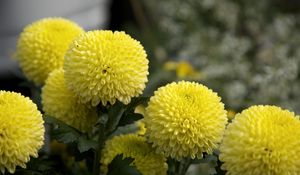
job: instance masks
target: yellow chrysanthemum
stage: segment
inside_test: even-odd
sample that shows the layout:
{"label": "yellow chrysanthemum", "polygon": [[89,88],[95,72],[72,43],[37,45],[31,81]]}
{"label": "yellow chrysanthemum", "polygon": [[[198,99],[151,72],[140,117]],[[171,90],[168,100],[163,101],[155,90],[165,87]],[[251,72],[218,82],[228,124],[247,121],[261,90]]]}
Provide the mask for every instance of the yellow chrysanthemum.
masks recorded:
{"label": "yellow chrysanthemum", "polygon": [[47,115],[50,115],[83,132],[91,131],[93,127],[97,120],[97,116],[96,109],[85,104],[79,103],[78,99],[75,94],[68,90],[65,84],[64,77],[64,71],[61,69],[57,69],[51,73],[46,81],[44,86],[42,90],[42,99],[43,109]]}
{"label": "yellow chrysanthemum", "polygon": [[61,18],[46,18],[35,22],[25,27],[24,31],[21,34],[17,44],[17,50],[16,55],[19,61],[22,70],[27,78],[31,80],[37,84],[43,84],[47,77],[49,73],[58,68],[63,67],[64,55],[69,45],[74,38],[84,31],[75,23],[71,21]]}
{"label": "yellow chrysanthemum", "polygon": [[[134,123],[137,125],[138,129],[137,134],[140,135],[144,135],[146,134],[146,130],[145,123],[143,119],[139,120]],[[140,114],[144,116],[145,116],[146,109],[144,105],[141,104],[139,105],[135,108],[134,113]]]}
{"label": "yellow chrysanthemum", "polygon": [[221,140],[227,121],[226,112],[224,109],[224,104],[220,101],[221,99],[216,93],[199,83],[182,81],[178,83],[172,83],[158,89],[150,99],[146,112],[145,121],[148,135],[150,140],[157,149],[158,152],[163,152],[166,156],[170,156],[178,160],[185,157],[195,158],[196,157],[201,158],[203,152],[210,153],[217,147],[217,145]]}
{"label": "yellow chrysanthemum", "polygon": [[110,140],[107,141],[103,150],[103,157],[101,160],[101,171],[105,174],[107,174],[108,166],[113,160],[117,155],[123,155],[123,158],[132,158],[134,159],[131,165],[136,167],[137,170],[143,175],[166,175],[167,169],[166,158],[159,154],[156,154],[152,147],[146,142],[146,138],[135,134],[129,134],[125,135],[116,136]]}
{"label": "yellow chrysanthemum", "polygon": [[224,138],[220,147],[221,154],[220,155],[220,160],[224,162],[222,169],[227,170],[227,174],[234,175],[260,175],[264,174],[269,175],[300,175],[300,124],[299,117],[294,115],[293,113],[275,106],[253,106],[243,111],[241,114],[237,114],[232,123],[230,124],[225,132]]}
{"label": "yellow chrysanthemum", "polygon": [[145,107],[145,106],[141,104],[142,105],[139,105],[135,108],[134,113],[140,114],[144,116],[145,114],[145,110],[146,112]]}
{"label": "yellow chrysanthemum", "polygon": [[73,42],[68,51],[65,57],[65,64],[64,64],[66,83],[69,88],[78,95],[83,103],[90,102],[94,107],[101,102],[104,106],[109,102],[113,105],[117,99],[127,105],[130,101],[131,97],[135,97],[142,93],[143,90],[147,81],[148,69],[148,61],[147,56],[141,44],[140,43],[123,32],[101,31],[91,31],[82,35]]}
{"label": "yellow chrysanthemum", "polygon": [[136,131],[137,134],[142,136],[146,134],[146,130],[147,130],[145,126],[145,123],[143,119],[139,120],[135,122],[138,128],[137,133]]}
{"label": "yellow chrysanthemum", "polygon": [[16,165],[26,169],[26,163],[30,160],[30,156],[38,157],[38,150],[42,147],[44,138],[44,128],[42,116],[37,107],[30,99],[25,97],[18,93],[4,91],[0,91],[0,171],[4,174],[6,168],[10,173],[15,173]]}

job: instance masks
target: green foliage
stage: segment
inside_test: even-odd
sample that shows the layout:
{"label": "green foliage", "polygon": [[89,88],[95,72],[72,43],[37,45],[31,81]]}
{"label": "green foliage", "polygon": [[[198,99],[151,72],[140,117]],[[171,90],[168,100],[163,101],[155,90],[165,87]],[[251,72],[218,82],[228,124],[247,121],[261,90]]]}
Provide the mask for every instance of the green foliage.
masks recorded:
{"label": "green foliage", "polygon": [[31,159],[29,163],[27,164],[27,168],[25,169],[17,169],[15,174],[18,175],[62,175],[67,173],[67,170],[62,167],[60,163],[63,163],[59,161],[54,157],[40,156],[39,158],[35,158]]}
{"label": "green foliage", "polygon": [[[71,172],[77,167],[78,172],[83,170],[79,168],[79,161],[85,160],[90,161],[91,156],[98,148],[98,139],[99,137],[97,133],[99,131],[97,128],[101,122],[104,122],[106,124],[106,128],[105,132],[107,137],[111,138],[117,135],[133,133],[138,131],[138,126],[134,122],[144,117],[140,114],[134,113],[135,107],[141,104],[145,104],[149,99],[148,97],[140,97],[136,98],[133,98],[131,103],[127,105],[118,102],[111,106],[103,107],[105,106],[98,106],[99,116],[103,116],[99,117],[99,121],[95,125],[95,130],[91,133],[83,133],[71,126],[70,126],[54,117],[45,115],[43,117],[46,124],[51,128],[50,132],[51,140],[57,140],[58,142],[66,144],[68,153],[66,154],[70,157],[74,157],[76,161],[72,163],[72,167],[61,167]],[[34,161],[34,159],[29,162],[33,170],[29,169],[30,168],[17,170],[20,174],[31,174],[33,175],[48,172],[48,171],[55,175],[55,173],[61,174],[53,169],[54,163],[50,161],[50,157],[49,160],[42,160]],[[120,155],[112,162],[112,166],[120,167],[109,173],[116,174],[121,172],[126,174],[140,174],[132,167],[128,165],[133,161],[127,158],[122,161]],[[88,174],[87,168],[83,173]],[[101,121],[104,118],[105,121]],[[36,164],[37,161],[40,164]],[[76,172],[71,174],[77,174]]]}
{"label": "green foliage", "polygon": [[122,104],[121,102],[117,102],[112,106],[108,107],[108,118],[114,120],[108,120],[107,127],[107,131],[110,133],[114,132],[114,131],[117,127],[117,125],[121,126],[124,125],[129,124],[133,122],[142,118],[143,116],[139,114],[134,113],[134,111],[135,107],[141,104],[145,104],[149,99],[148,97],[137,97],[132,99],[130,104],[126,105]]}
{"label": "green foliage", "polygon": [[131,166],[130,164],[132,163],[133,159],[131,158],[127,158],[123,159],[123,155],[117,155],[112,162],[109,167],[109,171],[108,175],[121,175],[119,174],[126,175],[141,175],[136,168]]}
{"label": "green foliage", "polygon": [[81,132],[76,129],[55,118],[50,116],[44,116],[44,121],[49,124],[53,124],[53,129],[51,135],[53,138],[60,142],[65,143],[71,143],[77,141],[77,139],[79,139],[82,134]]}
{"label": "green foliage", "polygon": [[118,127],[110,136],[111,139],[112,137],[124,134],[128,134],[137,132],[139,128],[138,127],[136,124],[137,123],[134,123],[130,124],[126,124],[128,125]]}
{"label": "green foliage", "polygon": [[96,149],[97,145],[97,141],[92,139],[88,139],[87,136],[81,136],[78,140],[78,149],[80,153],[85,152],[91,149]]}

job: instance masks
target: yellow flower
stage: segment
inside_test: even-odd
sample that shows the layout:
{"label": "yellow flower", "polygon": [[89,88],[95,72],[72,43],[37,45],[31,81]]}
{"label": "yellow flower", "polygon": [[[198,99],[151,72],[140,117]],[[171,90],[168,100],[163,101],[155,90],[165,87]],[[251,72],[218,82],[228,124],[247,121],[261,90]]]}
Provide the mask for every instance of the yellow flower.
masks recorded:
{"label": "yellow flower", "polygon": [[139,120],[135,122],[138,128],[137,132],[135,132],[139,135],[143,135],[142,136],[146,134],[146,130],[147,130],[145,126],[145,123],[143,119],[142,119],[140,120]]}
{"label": "yellow flower", "polygon": [[64,55],[69,45],[73,39],[83,31],[78,25],[71,21],[61,18],[44,18],[46,19],[39,20],[25,27],[24,31],[21,34],[17,44],[17,48],[16,55],[19,61],[22,70],[27,78],[35,83],[39,85],[44,83],[49,73],[55,69],[59,68],[63,66]]}
{"label": "yellow flower", "polygon": [[16,165],[26,169],[26,163],[30,160],[30,156],[38,157],[38,150],[42,147],[44,138],[44,128],[42,116],[37,107],[30,99],[25,97],[18,93],[4,91],[0,91],[0,169],[3,175],[6,169],[11,173],[15,173]]}
{"label": "yellow flower", "polygon": [[167,61],[164,65],[164,67],[163,68],[168,71],[171,71],[176,70],[177,66],[178,68],[178,63],[174,61]]}
{"label": "yellow flower", "polygon": [[125,135],[116,136],[110,140],[106,141],[105,147],[102,152],[103,156],[101,160],[101,172],[107,174],[109,164],[110,164],[117,155],[123,155],[123,158],[132,158],[134,159],[131,165],[136,167],[137,170],[143,175],[166,175],[167,169],[166,158],[159,154],[156,154],[152,147],[146,142],[146,138],[135,134],[129,134]]}
{"label": "yellow flower", "polygon": [[139,96],[145,87],[145,83],[149,80],[147,79],[148,71],[148,61],[147,56],[141,44],[140,43],[123,32],[101,31],[91,31],[82,35],[72,43],[65,57],[65,62],[64,66],[66,83],[68,87],[79,96],[80,100],[84,103],[90,102],[94,106],[98,105],[101,101],[104,106],[108,103],[114,104],[116,100],[118,100],[127,105],[131,100],[131,98]]}
{"label": "yellow flower", "polygon": [[[138,128],[137,132],[135,132],[139,135],[144,135],[146,134],[146,130],[145,123],[143,119],[141,119],[135,122],[135,123]],[[141,104],[139,105],[135,108],[134,113],[140,114],[144,116],[145,116],[145,114],[146,110],[144,105]]]}
{"label": "yellow flower", "polygon": [[202,158],[202,152],[211,153],[216,148],[222,137],[227,121],[226,112],[224,109],[224,104],[220,101],[221,99],[216,93],[199,83],[182,81],[178,83],[172,83],[158,89],[150,99],[150,101],[146,110],[145,122],[149,139],[152,142],[159,152],[163,152],[166,156],[170,156],[178,160],[187,157],[196,158],[194,157]]}
{"label": "yellow flower", "polygon": [[224,162],[222,168],[227,171],[229,175],[257,175],[261,174],[274,175],[296,175],[300,174],[300,125],[299,116],[297,116],[293,113],[275,106],[264,106],[254,106],[244,110],[241,114],[237,114],[232,123],[230,124],[225,132],[224,138],[220,147],[221,154],[220,155],[220,160]]}
{"label": "yellow flower", "polygon": [[145,114],[145,106],[143,105],[140,105],[136,106],[136,107],[134,111],[134,113],[140,114],[144,116]]}
{"label": "yellow flower", "polygon": [[87,132],[91,131],[93,127],[97,120],[96,109],[85,104],[79,103],[78,99],[75,94],[69,91],[66,86],[64,80],[64,71],[61,69],[57,69],[51,73],[46,81],[44,86],[42,90],[42,99],[43,109],[46,114],[54,117],[79,130],[83,132]]}
{"label": "yellow flower", "polygon": [[196,71],[194,67],[188,62],[183,60],[182,60],[178,62],[170,61],[166,62],[164,66],[164,69],[170,71],[175,70],[176,72],[177,77],[182,79],[185,78],[199,79],[203,77],[202,76],[200,72]]}
{"label": "yellow flower", "polygon": [[229,120],[235,119],[234,118],[236,114],[237,113],[233,110],[229,110],[231,109],[227,110],[227,116]]}

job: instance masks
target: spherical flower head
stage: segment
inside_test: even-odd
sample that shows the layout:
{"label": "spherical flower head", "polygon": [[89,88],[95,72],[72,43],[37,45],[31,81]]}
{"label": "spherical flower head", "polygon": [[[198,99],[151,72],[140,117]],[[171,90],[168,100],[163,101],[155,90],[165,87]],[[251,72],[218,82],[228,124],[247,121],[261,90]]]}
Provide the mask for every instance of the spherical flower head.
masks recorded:
{"label": "spherical flower head", "polygon": [[20,64],[20,66],[26,77],[33,82],[38,85],[43,84],[47,77],[49,73],[58,68],[63,66],[64,59],[64,55],[69,45],[74,38],[84,31],[83,29],[73,22],[66,19],[60,18],[44,18],[46,19],[39,20],[25,27],[18,40],[17,47],[16,55]]}
{"label": "spherical flower head", "polygon": [[148,69],[148,61],[147,56],[143,47],[139,42],[123,32],[101,31],[90,31],[77,38],[71,45],[65,57],[64,70],[65,68],[65,76],[67,87],[77,94],[83,103],[91,102],[94,107],[101,102],[104,106],[108,103],[114,104],[117,99],[126,105],[130,102],[132,97],[136,97],[141,94],[147,81]]}
{"label": "spherical flower head", "polygon": [[146,138],[135,134],[129,134],[125,135],[116,136],[106,142],[105,147],[102,152],[103,156],[101,160],[101,171],[105,174],[107,174],[109,164],[110,164],[117,155],[123,155],[123,158],[132,158],[134,159],[131,165],[136,167],[137,170],[143,175],[166,175],[167,169],[166,158],[160,154],[156,154],[152,147],[146,142]]}
{"label": "spherical flower head", "polygon": [[293,113],[275,106],[253,106],[243,111],[239,114],[237,114],[232,123],[228,125],[220,148],[221,153],[220,156],[220,160],[224,162],[222,169],[226,170],[229,175],[257,175],[261,174],[274,175],[296,175],[300,174],[300,124],[299,117]]}
{"label": "spherical flower head", "polygon": [[158,152],[161,152],[178,160],[189,157],[194,159],[195,157],[202,158],[202,152],[212,153],[213,149],[217,148],[218,144],[221,140],[227,121],[226,112],[224,109],[224,104],[220,101],[221,99],[216,93],[199,83],[182,81],[178,83],[172,83],[158,89],[150,99],[146,112],[145,121],[149,139],[157,149]]}
{"label": "spherical flower head", "polygon": [[37,107],[30,99],[25,97],[18,93],[4,91],[0,91],[0,169],[3,175],[6,169],[11,173],[15,173],[16,165],[26,169],[26,163],[30,160],[30,156],[38,157],[38,150],[42,147],[44,139],[44,127],[43,123],[42,114],[38,111]]}
{"label": "spherical flower head", "polygon": [[96,109],[92,107],[85,104],[79,103],[77,96],[72,92],[68,90],[65,84],[64,77],[64,73],[63,69],[57,69],[51,73],[47,79],[43,88],[42,89],[42,99],[43,109],[47,115],[52,116],[79,130],[83,132],[88,132],[92,130],[97,120],[97,116]]}

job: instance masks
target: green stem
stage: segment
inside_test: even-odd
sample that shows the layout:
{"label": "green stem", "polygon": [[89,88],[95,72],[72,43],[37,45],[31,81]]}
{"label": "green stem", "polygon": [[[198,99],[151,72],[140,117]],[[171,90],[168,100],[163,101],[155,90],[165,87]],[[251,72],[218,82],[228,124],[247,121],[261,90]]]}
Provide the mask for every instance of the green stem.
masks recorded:
{"label": "green stem", "polygon": [[106,131],[105,129],[107,121],[107,114],[100,114],[99,118],[98,133],[98,145],[96,151],[95,149],[95,154],[93,168],[93,175],[99,175],[100,173],[100,167],[101,153],[105,143],[106,139]]}
{"label": "green stem", "polygon": [[107,134],[111,134],[116,128],[117,127],[122,116],[125,110],[125,108],[121,108],[115,116],[113,116],[108,120],[106,128]]}
{"label": "green stem", "polygon": [[101,156],[99,156],[99,151],[97,150],[95,150],[95,155],[93,165],[93,175],[99,175],[100,171],[100,161],[99,163],[98,159],[99,161]]}
{"label": "green stem", "polygon": [[106,108],[100,105],[97,107],[99,119],[98,122],[98,144],[95,153],[93,168],[93,175],[98,175],[100,174],[101,158],[102,149],[104,148],[105,142],[110,134],[114,131],[118,124],[125,110],[125,108],[121,108],[116,112],[112,112],[113,108],[111,107],[106,107]]}

